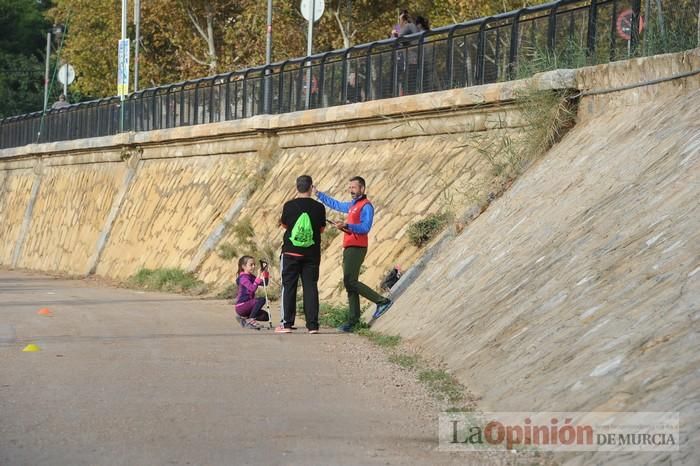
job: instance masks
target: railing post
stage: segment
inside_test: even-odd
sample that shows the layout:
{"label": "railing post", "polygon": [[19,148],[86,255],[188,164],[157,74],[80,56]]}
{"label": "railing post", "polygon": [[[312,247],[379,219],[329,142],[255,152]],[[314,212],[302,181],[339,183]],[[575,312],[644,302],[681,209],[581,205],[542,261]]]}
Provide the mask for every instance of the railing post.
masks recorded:
{"label": "railing post", "polygon": [[587,56],[595,61],[596,35],[597,11],[597,0],[591,0],[591,3],[589,7],[588,21],[587,40]]}
{"label": "railing post", "polygon": [[416,93],[422,93],[423,89],[424,67],[424,45],[426,33],[425,30],[421,35],[418,42],[417,72],[416,81]]}
{"label": "railing post", "polygon": [[[347,94],[347,88],[348,66],[348,61],[351,48],[349,48],[343,55],[342,63],[341,80],[341,92],[340,105],[347,103],[348,99]],[[355,85],[357,86],[358,77],[356,73],[356,81]]]}
{"label": "railing post", "polygon": [[548,22],[548,26],[547,47],[550,52],[554,52],[556,47],[556,40],[557,18],[556,19],[558,5],[554,5],[550,11]]}
{"label": "railing post", "polygon": [[250,71],[250,69],[246,69],[243,76],[242,93],[242,101],[243,99],[242,108],[242,118],[244,118],[248,115],[246,114],[247,110],[247,93],[248,75]]}
{"label": "railing post", "polygon": [[485,38],[486,27],[490,18],[488,17],[483,19],[479,29],[479,36],[477,50],[477,73],[476,80],[478,84],[484,84],[485,72],[485,49],[486,45],[485,41],[486,37]]}
{"label": "railing post", "polygon": [[[214,108],[219,108],[214,106],[214,93],[216,82],[216,77],[212,77],[209,83],[209,123],[214,122]],[[217,113],[218,115],[218,110]]]}
{"label": "railing post", "polygon": [[262,79],[260,79],[259,102],[257,109],[257,113],[254,109],[254,115],[265,114],[265,69],[268,65],[265,65],[262,71]]}
{"label": "railing post", "polygon": [[374,44],[371,44],[367,49],[367,54],[365,66],[365,101],[372,100],[371,93],[371,80],[372,76],[371,69],[372,69],[371,64],[371,54]]}
{"label": "railing post", "polygon": [[[448,33],[447,38],[447,60],[446,64],[447,84],[447,89],[452,89],[453,85],[453,72],[454,60],[453,56],[454,52],[454,33],[456,29],[456,26],[453,26]],[[468,49],[465,37],[465,63],[467,62],[466,57],[468,53]]]}
{"label": "railing post", "polygon": [[199,96],[200,80],[197,80],[194,87],[194,100],[193,109],[194,113],[193,118],[193,125],[197,125],[199,120]]}
{"label": "railing post", "polygon": [[230,104],[231,102],[230,98],[231,98],[230,94],[231,78],[234,73],[229,73],[226,75],[225,86],[225,101],[224,105],[225,105],[224,117],[226,121],[231,120]]}
{"label": "railing post", "polygon": [[268,59],[268,62],[263,69],[263,114],[271,114],[271,86],[270,65]]}
{"label": "railing post", "polygon": [[398,39],[395,39],[393,44],[391,58],[391,97],[396,97],[398,92],[398,81],[397,83],[398,75],[397,68],[398,64],[397,55],[398,43]]}
{"label": "railing post", "polygon": [[284,113],[286,108],[289,108],[291,105],[291,91],[292,87],[290,82],[290,101],[285,103],[284,98],[284,69],[288,62],[289,61],[284,61],[280,66],[279,74],[278,97],[278,107],[279,113]]}
{"label": "railing post", "polygon": [[631,52],[633,55],[636,51],[639,43],[640,37],[640,27],[639,29],[641,14],[641,0],[633,0],[632,4],[632,8],[633,12],[631,22],[630,40]]}
{"label": "railing post", "polygon": [[513,22],[511,32],[511,40],[509,54],[509,58],[507,74],[509,80],[514,80],[516,73],[516,68],[518,59],[519,31],[519,26],[520,18],[525,9],[524,7],[517,12],[513,18]]}
{"label": "railing post", "polygon": [[325,65],[327,57],[330,52],[327,52],[322,55],[320,62],[319,69],[318,88],[318,92],[319,98],[321,102],[321,106],[323,107],[323,98],[325,91]]}
{"label": "railing post", "polygon": [[616,31],[617,9],[617,0],[613,0],[612,7],[612,13],[610,21],[610,36],[609,51],[610,49],[609,58],[610,61],[614,61],[616,57],[615,49],[616,45]]}

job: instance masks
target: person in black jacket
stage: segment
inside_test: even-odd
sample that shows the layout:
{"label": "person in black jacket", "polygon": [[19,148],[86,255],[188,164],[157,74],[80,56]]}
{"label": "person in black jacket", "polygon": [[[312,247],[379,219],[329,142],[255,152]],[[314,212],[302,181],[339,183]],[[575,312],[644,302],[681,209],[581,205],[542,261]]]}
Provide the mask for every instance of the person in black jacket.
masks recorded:
{"label": "person in black jacket", "polygon": [[323,205],[311,197],[313,182],[311,176],[304,175],[297,177],[296,184],[297,196],[284,204],[280,221],[281,226],[285,228],[280,266],[282,274],[282,291],[281,324],[275,329],[275,333],[288,333],[292,332],[296,315],[296,301],[298,281],[301,277],[303,289],[303,302],[307,328],[310,333],[318,333],[319,325],[318,319],[319,309],[318,284],[321,253],[321,235],[326,223],[326,211]]}

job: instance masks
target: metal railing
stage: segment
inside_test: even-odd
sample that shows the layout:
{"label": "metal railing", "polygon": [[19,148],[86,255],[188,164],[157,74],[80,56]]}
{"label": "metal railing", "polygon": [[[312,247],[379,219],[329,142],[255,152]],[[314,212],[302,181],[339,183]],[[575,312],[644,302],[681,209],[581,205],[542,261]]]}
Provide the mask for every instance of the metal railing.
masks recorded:
{"label": "metal railing", "polygon": [[262,114],[277,114],[503,81],[524,77],[545,69],[576,67],[630,57],[694,48],[699,0],[684,2],[689,12],[669,0],[627,0],[561,0],[395,39],[388,39],[244,70],[142,90],[131,94],[124,101],[124,121],[121,129],[121,100],[116,96],[57,109],[0,119],[0,149],[30,144],[111,135],[124,131],[146,131],[240,119]]}

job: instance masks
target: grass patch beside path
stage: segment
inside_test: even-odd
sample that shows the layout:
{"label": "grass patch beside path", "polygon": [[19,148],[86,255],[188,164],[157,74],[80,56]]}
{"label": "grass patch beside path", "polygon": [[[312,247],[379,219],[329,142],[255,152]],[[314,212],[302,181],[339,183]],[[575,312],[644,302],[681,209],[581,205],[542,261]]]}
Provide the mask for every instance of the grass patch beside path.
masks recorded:
{"label": "grass patch beside path", "polygon": [[359,335],[366,337],[375,344],[381,347],[386,348],[394,348],[398,346],[401,341],[401,337],[399,336],[381,334],[381,333],[372,331],[368,328],[362,328],[355,332]]}
{"label": "grass patch beside path", "polygon": [[201,281],[196,278],[194,274],[185,272],[180,269],[173,268],[151,269],[143,268],[133,275],[126,281],[126,285],[133,288],[138,288],[161,291],[194,294],[202,294],[206,292],[206,285]]}
{"label": "grass patch beside path", "polygon": [[453,376],[443,369],[433,367],[418,355],[401,346],[401,336],[387,335],[364,328],[357,331],[357,334],[369,339],[373,343],[387,351],[388,360],[405,370],[413,372],[416,376],[417,380],[426,386],[433,397],[446,404],[445,411],[473,411],[475,407],[467,389]]}
{"label": "grass patch beside path", "polygon": [[439,395],[451,404],[461,403],[465,399],[464,392],[464,387],[451,375],[444,370],[440,369],[423,369],[418,374],[418,380],[427,385],[431,392]]}
{"label": "grass patch beside path", "polygon": [[331,327],[335,328],[348,321],[348,317],[349,309],[344,306],[332,305],[321,302],[319,312],[319,323],[323,326]]}

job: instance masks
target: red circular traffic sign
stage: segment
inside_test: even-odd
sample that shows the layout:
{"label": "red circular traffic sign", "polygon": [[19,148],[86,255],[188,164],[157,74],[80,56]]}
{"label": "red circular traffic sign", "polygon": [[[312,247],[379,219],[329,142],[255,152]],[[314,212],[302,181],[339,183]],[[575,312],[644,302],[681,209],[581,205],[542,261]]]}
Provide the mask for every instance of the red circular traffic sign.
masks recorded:
{"label": "red circular traffic sign", "polygon": [[[618,14],[616,25],[616,29],[618,36],[625,40],[631,40],[632,24],[632,20],[634,13],[632,9],[627,9]],[[639,24],[638,31],[640,34],[643,30],[645,25],[644,21],[643,16],[639,15]]]}

